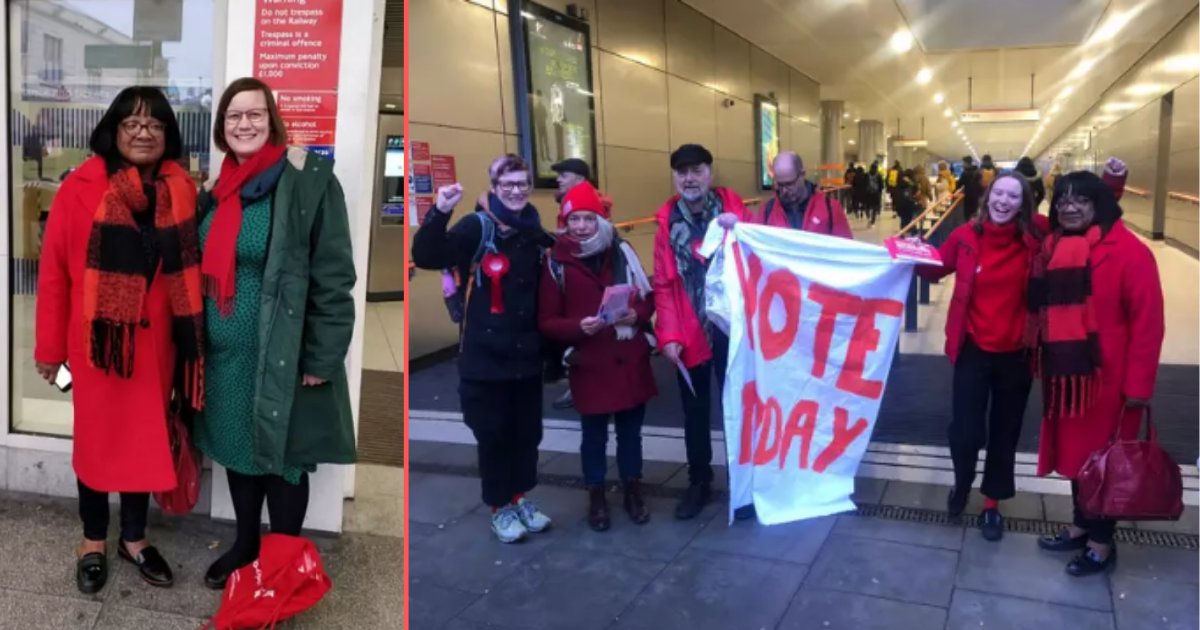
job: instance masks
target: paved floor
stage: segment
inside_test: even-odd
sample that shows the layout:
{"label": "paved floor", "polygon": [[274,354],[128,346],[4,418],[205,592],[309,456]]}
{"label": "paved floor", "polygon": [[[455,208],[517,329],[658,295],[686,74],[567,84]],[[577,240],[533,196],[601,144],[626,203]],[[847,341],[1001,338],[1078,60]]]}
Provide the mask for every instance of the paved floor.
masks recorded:
{"label": "paved floor", "polygon": [[[502,546],[491,537],[486,511],[478,505],[478,480],[470,476],[419,471],[470,463],[469,447],[415,442],[410,449],[410,617],[412,630],[548,629],[649,629],[778,630],[840,628],[859,630],[1051,628],[1128,630],[1147,629],[1194,629],[1198,627],[1198,557],[1194,545],[1190,550],[1130,545],[1121,546],[1119,567],[1110,575],[1075,580],[1062,571],[1068,556],[1038,551],[1034,535],[1009,532],[1001,543],[986,543],[973,528],[844,515],[770,528],[751,523],[725,524],[724,503],[712,503],[696,521],[675,521],[669,489],[679,487],[677,466],[647,463],[647,476],[655,480],[651,523],[637,527],[617,511],[610,532],[593,533],[582,520],[586,497],[579,489],[544,485],[531,495],[556,522],[552,530],[518,545]],[[944,487],[863,479],[854,498],[861,504],[883,504],[932,509],[944,504]],[[1069,512],[1063,497],[1024,495],[1004,505],[1014,519],[1061,521]],[[559,454],[543,462],[543,476],[578,474],[578,456]],[[1197,533],[1197,514],[1193,508],[1182,522],[1161,526],[1170,531]],[[619,506],[619,495],[612,494],[609,502]],[[967,510],[978,512],[977,499]]]}
{"label": "paved floor", "polygon": [[[149,537],[173,566],[177,582],[171,589],[158,589],[144,584],[129,564],[110,554],[110,583],[96,596],[83,595],[75,588],[73,547],[80,536],[75,501],[8,492],[0,493],[0,629],[19,630],[63,629],[148,630],[195,630],[215,612],[221,594],[204,588],[201,577],[208,566],[233,539],[233,526],[198,517],[174,518],[152,512]],[[296,629],[394,630],[403,627],[403,578],[402,499],[393,485],[394,497],[372,492],[347,505],[346,531],[341,537],[314,537],[327,571],[335,587],[314,609],[278,627]],[[360,476],[392,482],[394,474],[380,467]],[[114,522],[109,548],[117,536]]]}

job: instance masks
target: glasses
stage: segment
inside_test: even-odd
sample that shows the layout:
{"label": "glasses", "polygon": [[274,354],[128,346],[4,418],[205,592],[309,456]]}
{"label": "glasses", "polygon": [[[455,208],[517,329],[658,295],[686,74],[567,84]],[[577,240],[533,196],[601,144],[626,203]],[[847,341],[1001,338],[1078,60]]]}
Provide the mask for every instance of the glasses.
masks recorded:
{"label": "glasses", "polygon": [[159,122],[154,121],[146,123],[134,120],[125,120],[120,125],[121,129],[130,136],[137,136],[144,130],[148,130],[152,136],[162,136],[165,132],[166,126]]}
{"label": "glasses", "polygon": [[805,173],[801,172],[797,178],[793,180],[789,181],[776,180],[775,183],[777,187],[784,188],[788,188],[796,186],[804,182]]}
{"label": "glasses", "polygon": [[269,112],[265,109],[254,109],[243,112],[239,111],[226,111],[224,118],[225,126],[235,126],[240,123],[243,118],[256,125],[265,121]]}
{"label": "glasses", "polygon": [[520,192],[527,192],[531,187],[530,183],[526,181],[501,181],[496,184],[498,189],[507,192],[511,192],[515,191]]}

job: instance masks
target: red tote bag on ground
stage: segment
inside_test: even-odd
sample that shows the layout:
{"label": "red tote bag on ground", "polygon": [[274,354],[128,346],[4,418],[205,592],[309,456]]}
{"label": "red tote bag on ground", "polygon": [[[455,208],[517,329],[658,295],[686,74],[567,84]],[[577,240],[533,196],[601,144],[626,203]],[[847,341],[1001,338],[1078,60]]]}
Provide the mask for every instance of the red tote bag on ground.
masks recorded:
{"label": "red tote bag on ground", "polygon": [[1093,453],[1081,468],[1078,478],[1081,511],[1088,517],[1116,520],[1179,520],[1184,508],[1182,500],[1183,490],[1180,468],[1158,444],[1157,435],[1149,408],[1144,413],[1147,430],[1144,439],[1125,440],[1120,437],[1121,422],[1111,444]]}
{"label": "red tote bag on ground", "polygon": [[218,612],[202,630],[212,627],[216,630],[239,630],[275,628],[275,624],[314,607],[333,586],[325,572],[315,545],[309,539],[278,534],[265,534],[262,539],[259,558],[254,562],[233,572],[228,579]]}

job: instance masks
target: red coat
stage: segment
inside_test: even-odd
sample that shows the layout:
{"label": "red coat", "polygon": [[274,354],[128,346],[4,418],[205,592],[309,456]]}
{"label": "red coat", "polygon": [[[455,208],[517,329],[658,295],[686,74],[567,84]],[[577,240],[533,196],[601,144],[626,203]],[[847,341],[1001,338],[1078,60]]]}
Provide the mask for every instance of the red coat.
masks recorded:
{"label": "red coat", "polygon": [[[943,264],[940,268],[929,265],[916,265],[916,273],[927,280],[935,281],[955,273],[955,284],[947,314],[945,352],[952,362],[957,360],[967,334],[967,320],[973,293],[975,276],[979,263],[980,237],[975,231],[975,220],[956,228],[939,249]],[[1042,241],[1027,233],[1024,238],[1030,262],[1037,253]],[[1033,222],[1043,236],[1049,232],[1049,221],[1044,215],[1034,215]],[[1027,284],[1013,287],[1015,291],[1027,292]]]}
{"label": "red coat", "polygon": [[[835,198],[817,189],[809,201],[804,222],[800,229],[811,233],[831,235],[853,240],[853,233],[843,207]],[[782,203],[776,195],[770,216],[764,221],[766,202],[762,203],[749,214],[746,221],[777,227],[790,228]],[[829,202],[829,211],[826,210],[826,198]],[[833,230],[829,231],[829,222],[832,222]]]}
{"label": "red coat", "polygon": [[1083,414],[1073,417],[1043,419],[1039,444],[1038,475],[1054,472],[1073,479],[1089,455],[1109,443],[1121,422],[1122,435],[1132,438],[1136,433],[1139,417],[1137,411],[1125,412],[1126,398],[1149,400],[1153,393],[1165,331],[1163,292],[1156,261],[1149,248],[1118,219],[1109,232],[1091,251],[1093,302],[1099,338],[1101,384],[1096,402]]}
{"label": "red coat", "polygon": [[[685,289],[675,261],[675,254],[670,244],[670,215],[681,197],[674,195],[655,213],[658,226],[654,241],[654,272],[653,276],[654,302],[657,313],[655,328],[659,347],[665,347],[667,343],[676,342],[682,345],[681,359],[686,367],[694,367],[712,359],[712,351]],[[749,212],[736,192],[726,188],[713,188],[713,192],[721,198],[724,212],[732,213],[741,220],[746,218]]]}
{"label": "red coat", "polygon": [[622,255],[614,248],[605,253],[602,271],[598,276],[581,260],[570,252],[574,245],[567,238],[561,238],[550,253],[562,266],[563,278],[561,290],[545,264],[539,290],[538,317],[539,329],[546,337],[575,348],[570,356],[576,363],[569,368],[569,382],[575,408],[583,415],[607,414],[627,410],[642,405],[658,393],[650,362],[651,346],[642,332],[648,325],[654,313],[654,304],[648,299],[636,298],[634,304],[639,331],[629,340],[617,340],[614,327],[606,327],[594,335],[586,335],[580,327],[580,320],[597,314],[606,287],[613,284],[613,256]]}
{"label": "red coat", "polygon": [[[73,465],[77,477],[93,490],[140,492],[168,490],[177,485],[166,430],[166,414],[175,366],[175,349],[171,333],[171,315],[167,287],[161,276],[156,276],[145,299],[143,317],[149,328],[137,328],[133,376],[126,380],[91,367],[83,340],[83,282],[88,244],[95,214],[109,183],[103,160],[92,158],[67,177],[56,196],[50,212],[41,255],[36,310],[35,361],[45,363],[69,361],[73,379],[74,424]],[[196,205],[195,186],[186,186],[187,190],[172,189],[173,203]]]}

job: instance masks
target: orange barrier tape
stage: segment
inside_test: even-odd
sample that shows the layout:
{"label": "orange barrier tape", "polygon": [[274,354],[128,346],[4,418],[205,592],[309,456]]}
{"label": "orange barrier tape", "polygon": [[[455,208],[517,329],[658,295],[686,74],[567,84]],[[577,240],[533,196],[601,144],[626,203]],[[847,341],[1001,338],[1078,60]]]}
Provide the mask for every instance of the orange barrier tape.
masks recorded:
{"label": "orange barrier tape", "polygon": [[1168,197],[1174,199],[1185,201],[1200,205],[1200,197],[1179,192],[1168,192]]}
{"label": "orange barrier tape", "polygon": [[1135,187],[1126,185],[1124,191],[1133,194],[1136,196],[1143,197],[1150,197],[1149,191]]}

